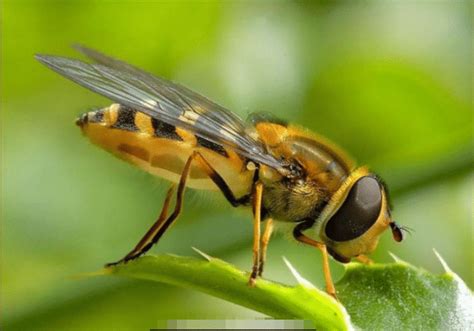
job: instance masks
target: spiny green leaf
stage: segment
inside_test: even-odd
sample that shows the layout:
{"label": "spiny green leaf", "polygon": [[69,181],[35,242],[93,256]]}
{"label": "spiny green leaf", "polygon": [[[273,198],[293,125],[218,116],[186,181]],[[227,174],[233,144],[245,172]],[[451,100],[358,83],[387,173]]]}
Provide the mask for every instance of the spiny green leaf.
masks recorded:
{"label": "spiny green leaf", "polygon": [[312,320],[317,330],[339,330],[352,329],[351,322],[358,328],[372,330],[474,330],[474,297],[462,280],[448,268],[446,264],[441,260],[446,272],[441,275],[435,275],[399,260],[391,264],[379,264],[365,265],[353,263],[349,264],[343,277],[336,285],[338,296],[343,306],[305,280],[289,265],[300,284],[292,287],[262,279],[258,280],[255,289],[247,286],[248,274],[223,261],[204,255],[206,260],[168,255],[146,256],[128,263],[105,269],[99,274],[109,274],[156,281],[198,290],[260,312],[275,318]]}
{"label": "spiny green leaf", "polygon": [[292,287],[262,279],[258,279],[254,288],[248,286],[249,273],[238,270],[233,266],[219,259],[199,260],[194,258],[169,255],[161,255],[153,256],[149,255],[128,263],[105,269],[102,273],[156,281],[188,288],[195,289],[279,319],[293,319],[312,320],[316,329],[345,330],[350,329],[349,320],[344,308],[335,300],[324,292],[310,286],[302,284]]}
{"label": "spiny green leaf", "polygon": [[368,266],[359,264],[349,264],[344,276],[337,284],[338,296],[348,311],[354,324],[363,329],[382,330],[474,330],[474,303],[472,293],[458,276],[449,271],[441,275],[435,275],[401,261],[386,265],[376,264]]}

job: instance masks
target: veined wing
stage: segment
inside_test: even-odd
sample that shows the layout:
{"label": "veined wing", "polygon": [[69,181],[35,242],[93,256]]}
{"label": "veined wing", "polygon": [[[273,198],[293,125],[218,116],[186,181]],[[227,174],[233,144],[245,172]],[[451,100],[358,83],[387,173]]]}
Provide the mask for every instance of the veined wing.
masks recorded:
{"label": "veined wing", "polygon": [[95,62],[115,69],[121,71],[125,71],[134,76],[140,77],[144,80],[149,83],[150,87],[161,91],[164,97],[174,104],[184,108],[189,107],[196,111],[196,108],[201,109],[206,109],[206,114],[203,120],[207,120],[224,129],[227,128],[232,129],[236,132],[244,133],[245,127],[241,119],[236,115],[230,111],[193,91],[179,84],[162,79],[125,62],[115,59],[97,51],[80,45],[74,45],[74,48],[91,59]]}
{"label": "veined wing", "polygon": [[244,122],[235,114],[200,95],[182,86],[157,77],[123,62],[109,57],[95,51],[79,46],[80,51],[99,63],[91,64],[76,60],[63,57],[44,55],[35,55],[38,60],[55,71],[81,85],[112,100],[135,109],[161,121],[186,129],[205,139],[232,148],[238,153],[252,160],[282,171],[284,164],[267,152],[263,144],[246,133]]}

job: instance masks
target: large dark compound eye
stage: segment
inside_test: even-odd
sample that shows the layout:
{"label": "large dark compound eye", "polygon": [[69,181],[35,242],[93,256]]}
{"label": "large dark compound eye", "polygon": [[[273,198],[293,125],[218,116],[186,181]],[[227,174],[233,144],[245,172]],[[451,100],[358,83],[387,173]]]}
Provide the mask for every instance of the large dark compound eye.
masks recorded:
{"label": "large dark compound eye", "polygon": [[359,237],[369,229],[376,221],[380,212],[382,200],[382,195],[380,186],[378,182],[374,177],[366,176],[359,179],[352,187],[346,199],[338,210],[327,223],[325,231],[328,238],[337,241],[347,241]]}

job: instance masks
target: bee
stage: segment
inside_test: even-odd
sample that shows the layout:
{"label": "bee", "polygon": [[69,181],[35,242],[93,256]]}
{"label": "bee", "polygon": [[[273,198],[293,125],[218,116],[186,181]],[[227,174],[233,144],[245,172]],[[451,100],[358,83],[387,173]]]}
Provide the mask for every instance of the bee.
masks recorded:
{"label": "bee", "polygon": [[[36,59],[61,75],[113,101],[111,106],[82,114],[76,121],[83,134],[100,147],[156,176],[164,178],[172,182],[167,194],[159,217],[134,248],[124,257],[108,266],[136,259],[151,248],[177,219],[183,207],[183,196],[186,186],[195,189],[220,191],[233,207],[244,206],[253,208],[253,262],[248,284],[253,286],[263,271],[267,247],[276,221],[293,225],[292,235],[298,241],[316,248],[322,252],[326,289],[329,294],[336,295],[329,267],[329,255],[339,262],[346,263],[353,258],[368,262],[366,255],[376,248],[380,235],[390,227],[394,238],[399,243],[403,238],[403,229],[392,220],[386,187],[382,180],[366,167],[359,167],[338,147],[326,139],[299,127],[278,119],[267,113],[254,113],[245,121],[232,112],[183,86],[155,76],[131,65],[82,46],[75,48],[94,62],[88,63],[69,58],[46,55],[36,55]],[[315,239],[304,233],[310,229]],[[175,200],[174,208],[170,211],[173,196]]]}

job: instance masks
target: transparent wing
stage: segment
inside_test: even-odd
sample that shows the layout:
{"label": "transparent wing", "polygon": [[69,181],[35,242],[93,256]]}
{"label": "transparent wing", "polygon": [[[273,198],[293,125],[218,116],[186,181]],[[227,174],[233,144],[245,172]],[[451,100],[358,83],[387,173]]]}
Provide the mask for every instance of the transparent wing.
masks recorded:
{"label": "transparent wing", "polygon": [[250,159],[277,169],[283,170],[283,163],[268,153],[263,145],[246,133],[244,122],[235,114],[185,87],[157,77],[123,62],[109,57],[95,51],[79,46],[75,47],[94,60],[98,64],[90,64],[78,60],[61,57],[45,55],[35,55],[38,60],[53,70],[81,85],[116,102],[138,110],[152,117],[190,131],[203,138],[232,148],[238,153]]}

